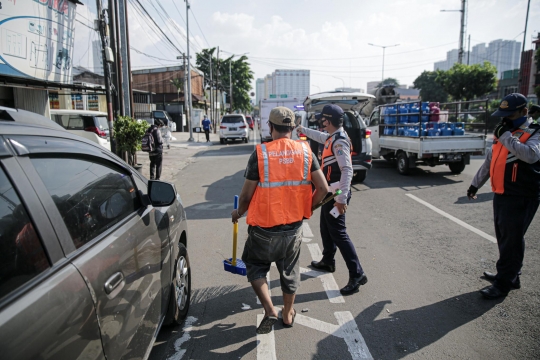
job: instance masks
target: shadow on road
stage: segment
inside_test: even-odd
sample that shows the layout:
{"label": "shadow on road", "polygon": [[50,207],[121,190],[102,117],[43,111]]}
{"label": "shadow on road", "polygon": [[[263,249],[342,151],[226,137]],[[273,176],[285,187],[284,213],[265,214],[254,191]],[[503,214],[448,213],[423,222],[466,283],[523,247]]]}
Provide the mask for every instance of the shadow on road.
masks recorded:
{"label": "shadow on road", "polygon": [[[400,359],[419,351],[429,345],[436,342],[447,334],[480,317],[503,301],[502,299],[494,300],[484,300],[478,292],[474,291],[462,294],[428,305],[408,310],[399,311],[387,314],[385,308],[391,301],[380,301],[373,304],[357,316],[355,320],[373,358],[378,359]],[[318,344],[318,349],[327,349],[329,344],[324,344],[331,339],[327,338]]]}
{"label": "shadow on road", "polygon": [[[206,157],[225,156],[246,155],[251,154],[254,150],[253,144],[240,142],[235,142],[233,143],[229,142],[228,145],[217,145],[217,144],[210,149],[205,151],[202,151],[194,155],[194,157]],[[247,158],[246,163],[247,165]]]}
{"label": "shadow on road", "polygon": [[452,179],[455,175],[451,173],[448,168],[448,172],[433,172],[429,170],[432,168],[418,167],[410,170],[409,175],[405,176],[399,174],[394,163],[391,163],[385,160],[373,160],[373,168],[369,170],[364,184],[371,189],[378,189],[400,187],[405,190],[450,185],[463,182],[462,180]]}
{"label": "shadow on road", "polygon": [[244,170],[241,170],[230,176],[226,176],[208,186],[203,186],[208,188],[204,202],[192,205],[186,208],[187,217],[189,220],[198,219],[215,219],[230,218],[230,214],[233,208],[234,195],[239,195],[244,182]]}
{"label": "shadow on road", "polygon": [[469,200],[467,196],[460,197],[456,200],[454,204],[472,204],[480,202],[492,201],[493,199],[493,194],[491,191],[490,193],[486,193],[478,194],[476,200]]}

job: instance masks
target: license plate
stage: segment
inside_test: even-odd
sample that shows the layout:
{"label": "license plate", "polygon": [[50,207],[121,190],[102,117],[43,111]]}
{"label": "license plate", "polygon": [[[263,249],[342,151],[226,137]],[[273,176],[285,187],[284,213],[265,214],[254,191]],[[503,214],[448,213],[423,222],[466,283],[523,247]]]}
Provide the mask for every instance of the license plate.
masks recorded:
{"label": "license plate", "polygon": [[236,127],[232,127],[228,129],[231,131],[237,131],[237,128]]}

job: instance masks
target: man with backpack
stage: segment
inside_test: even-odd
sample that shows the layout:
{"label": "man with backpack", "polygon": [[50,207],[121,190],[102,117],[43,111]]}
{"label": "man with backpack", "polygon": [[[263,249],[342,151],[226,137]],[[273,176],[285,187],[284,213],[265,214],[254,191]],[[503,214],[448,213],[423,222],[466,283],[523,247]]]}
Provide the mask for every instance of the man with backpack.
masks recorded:
{"label": "man with backpack", "polygon": [[144,136],[142,142],[142,151],[149,152],[150,166],[150,180],[160,180],[161,173],[162,169],[163,149],[163,140],[160,129],[165,125],[161,120],[156,118],[154,120],[154,124],[149,127]]}

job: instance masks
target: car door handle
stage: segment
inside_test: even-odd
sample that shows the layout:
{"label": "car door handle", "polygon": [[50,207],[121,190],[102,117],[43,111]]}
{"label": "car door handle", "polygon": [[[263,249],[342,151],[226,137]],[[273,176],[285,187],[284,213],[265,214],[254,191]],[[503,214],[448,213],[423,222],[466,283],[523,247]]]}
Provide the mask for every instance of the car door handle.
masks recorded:
{"label": "car door handle", "polygon": [[123,282],[124,278],[122,273],[121,272],[117,272],[108,279],[105,283],[104,287],[106,294],[109,294]]}

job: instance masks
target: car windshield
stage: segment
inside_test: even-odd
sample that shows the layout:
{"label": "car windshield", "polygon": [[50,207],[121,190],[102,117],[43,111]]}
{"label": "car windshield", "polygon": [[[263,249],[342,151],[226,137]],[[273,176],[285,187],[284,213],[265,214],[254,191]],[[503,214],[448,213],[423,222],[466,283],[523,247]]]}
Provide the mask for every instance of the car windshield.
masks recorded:
{"label": "car windshield", "polygon": [[228,116],[230,117],[225,117],[222,119],[222,123],[239,123],[243,122],[243,117],[241,116]]}
{"label": "car windshield", "polygon": [[109,128],[107,118],[104,116],[96,116],[97,121],[99,129],[105,131],[109,131]]}

